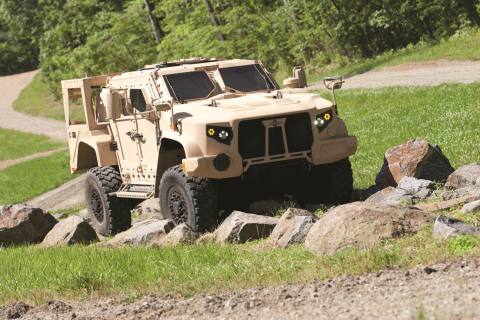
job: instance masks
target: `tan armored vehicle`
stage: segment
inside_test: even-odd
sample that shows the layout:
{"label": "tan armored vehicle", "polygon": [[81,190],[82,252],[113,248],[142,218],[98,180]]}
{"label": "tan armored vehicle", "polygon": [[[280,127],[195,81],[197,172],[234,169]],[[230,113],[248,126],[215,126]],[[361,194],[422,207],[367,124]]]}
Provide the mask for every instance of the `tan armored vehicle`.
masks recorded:
{"label": "tan armored vehicle", "polygon": [[[85,191],[87,208],[98,233],[109,235],[128,229],[131,223],[131,209],[142,199],[159,198],[162,215],[178,224],[185,222],[197,230],[208,230],[219,221],[219,213],[280,192],[292,194],[302,203],[342,203],[350,200],[353,180],[349,157],[357,151],[357,138],[348,135],[346,125],[337,115],[336,104],[308,92],[305,74],[302,68],[295,67],[292,78],[284,80],[285,90],[281,88],[260,61],[194,58],[148,66],[137,71],[62,81],[63,95],[70,150],[71,173],[87,173],[85,177]],[[69,104],[72,99],[83,99],[86,121],[69,122]],[[341,88],[341,78],[328,78],[323,81],[329,89]]]}

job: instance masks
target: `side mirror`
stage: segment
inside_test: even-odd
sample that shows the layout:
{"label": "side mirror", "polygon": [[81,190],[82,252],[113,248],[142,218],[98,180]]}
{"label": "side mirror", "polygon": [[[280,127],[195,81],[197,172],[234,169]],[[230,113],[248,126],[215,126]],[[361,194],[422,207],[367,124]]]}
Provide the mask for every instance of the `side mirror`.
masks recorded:
{"label": "side mirror", "polygon": [[111,92],[110,88],[103,88],[100,94],[100,97],[106,110],[106,115],[107,119],[117,119],[119,118],[121,114],[120,105],[120,96],[119,94],[115,92]]}
{"label": "side mirror", "polygon": [[173,104],[173,98],[163,98],[161,99],[153,100],[152,102],[152,106],[158,111],[165,111],[170,110]]}
{"label": "side mirror", "polygon": [[307,87],[307,81],[305,72],[303,68],[304,67],[298,66],[293,68],[293,77],[300,79],[299,87],[303,88]]}
{"label": "side mirror", "polygon": [[323,82],[325,86],[328,90],[336,89],[340,89],[345,81],[342,80],[342,77],[329,77],[323,79]]}

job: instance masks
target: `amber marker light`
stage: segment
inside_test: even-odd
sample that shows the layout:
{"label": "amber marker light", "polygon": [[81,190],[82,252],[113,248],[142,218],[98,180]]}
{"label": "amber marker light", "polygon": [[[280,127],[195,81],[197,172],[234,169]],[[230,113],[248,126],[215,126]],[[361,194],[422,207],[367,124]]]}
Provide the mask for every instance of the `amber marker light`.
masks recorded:
{"label": "amber marker light", "polygon": [[184,173],[186,171],[185,168],[185,164],[186,163],[182,162],[182,166]]}
{"label": "amber marker light", "polygon": [[330,118],[330,116],[327,112],[324,116],[325,121],[326,120],[329,120]]}
{"label": "amber marker light", "polygon": [[173,129],[173,124],[170,124],[170,129]]}
{"label": "amber marker light", "polygon": [[208,133],[211,137],[212,136],[215,134],[215,130],[212,128],[211,127],[208,131]]}

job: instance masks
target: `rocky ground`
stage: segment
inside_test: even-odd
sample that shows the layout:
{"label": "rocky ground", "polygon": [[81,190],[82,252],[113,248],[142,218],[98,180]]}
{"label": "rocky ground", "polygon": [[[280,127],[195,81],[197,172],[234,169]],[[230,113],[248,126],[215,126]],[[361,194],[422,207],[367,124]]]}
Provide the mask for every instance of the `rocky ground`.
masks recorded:
{"label": "rocky ground", "polygon": [[203,294],[189,298],[157,297],[153,294],[133,302],[122,302],[123,297],[111,297],[96,301],[78,302],[66,302],[54,300],[37,307],[29,306],[20,302],[0,308],[0,316],[4,319],[133,319],[267,319],[478,319],[480,315],[480,275],[478,271],[480,264],[480,258],[476,257],[468,260],[442,263],[430,266],[420,266],[407,271],[397,267],[359,276],[345,275],[332,280],[315,281],[305,284],[290,284],[273,288],[258,288],[221,294]]}

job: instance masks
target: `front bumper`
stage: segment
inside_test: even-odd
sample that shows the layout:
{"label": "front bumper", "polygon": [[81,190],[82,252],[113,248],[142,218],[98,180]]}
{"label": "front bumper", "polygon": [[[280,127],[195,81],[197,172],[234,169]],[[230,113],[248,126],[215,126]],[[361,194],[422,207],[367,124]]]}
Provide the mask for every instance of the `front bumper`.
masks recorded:
{"label": "front bumper", "polygon": [[218,171],[214,166],[214,160],[217,155],[192,158],[188,158],[183,160],[184,171],[186,176],[220,179],[236,177],[240,176],[253,164],[257,165],[262,164],[277,162],[285,160],[291,160],[294,158],[305,158],[314,165],[318,165],[327,163],[331,163],[348,157],[354,155],[357,149],[357,137],[345,137],[318,141],[313,143],[311,153],[307,152],[281,156],[259,158],[243,161],[240,153],[225,153],[230,159],[230,165],[228,169],[224,171]]}

